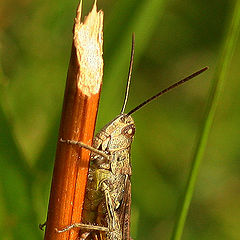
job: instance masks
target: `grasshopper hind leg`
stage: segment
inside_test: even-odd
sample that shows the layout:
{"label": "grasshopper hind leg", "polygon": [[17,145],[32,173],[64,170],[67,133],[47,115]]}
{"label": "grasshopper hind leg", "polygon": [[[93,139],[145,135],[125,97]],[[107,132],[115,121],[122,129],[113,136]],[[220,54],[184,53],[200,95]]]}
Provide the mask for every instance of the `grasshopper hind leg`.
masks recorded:
{"label": "grasshopper hind leg", "polygon": [[92,231],[95,230],[100,231],[107,232],[110,230],[106,227],[93,225],[80,223],[75,223],[66,227],[61,230],[58,230],[56,227],[56,231],[59,233],[62,233],[70,230],[74,228],[77,228],[84,229]]}
{"label": "grasshopper hind leg", "polygon": [[[78,228],[87,230],[89,230],[84,232],[79,236],[79,240],[86,240],[92,232],[94,235],[93,231],[98,231],[107,232],[110,230],[106,227],[98,226],[85,224],[81,223],[76,223],[62,229],[62,230],[55,229],[58,233],[62,233],[70,230],[74,228]],[[98,240],[95,235],[94,239]]]}

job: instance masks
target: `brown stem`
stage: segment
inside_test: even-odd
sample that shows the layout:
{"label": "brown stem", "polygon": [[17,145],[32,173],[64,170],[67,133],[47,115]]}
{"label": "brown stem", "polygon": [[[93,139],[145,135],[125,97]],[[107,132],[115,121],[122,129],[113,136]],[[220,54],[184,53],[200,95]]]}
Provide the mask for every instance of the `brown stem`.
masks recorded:
{"label": "brown stem", "polygon": [[[103,70],[102,49],[103,35],[102,31],[103,27],[103,11],[97,11],[95,2],[92,10],[82,24],[81,19],[81,2],[78,8],[74,28],[74,38],[66,85],[59,135],[59,139],[72,140],[80,141],[91,146],[94,131],[99,99],[102,80]],[[89,163],[89,156],[90,152],[77,146],[67,144],[58,141],[52,183],[49,203],[45,240],[51,240],[76,239],[79,230],[75,229],[62,233],[58,233],[55,228],[60,229],[77,222],[80,222],[83,203]]]}

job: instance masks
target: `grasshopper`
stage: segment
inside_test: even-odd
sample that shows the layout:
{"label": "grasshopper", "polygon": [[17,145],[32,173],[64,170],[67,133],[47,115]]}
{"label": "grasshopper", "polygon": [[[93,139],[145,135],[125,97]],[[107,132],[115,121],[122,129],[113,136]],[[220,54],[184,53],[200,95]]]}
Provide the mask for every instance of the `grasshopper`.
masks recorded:
{"label": "grasshopper", "polygon": [[134,121],[131,115],[148,103],[161,95],[193,78],[206,70],[206,67],[179,81],[148,99],[127,113],[124,113],[127,101],[129,90],[133,63],[135,38],[133,33],[131,56],[124,102],[122,109],[120,114],[101,129],[94,138],[92,146],[73,140],[69,140],[59,139],[64,144],[73,144],[87,149],[91,151],[89,172],[83,211],[82,222],[73,224],[60,230],[56,229],[59,233],[67,231],[73,228],[80,228],[80,240],[130,240],[130,217],[131,195],[131,163],[130,154],[131,146],[135,132],[135,126]]}

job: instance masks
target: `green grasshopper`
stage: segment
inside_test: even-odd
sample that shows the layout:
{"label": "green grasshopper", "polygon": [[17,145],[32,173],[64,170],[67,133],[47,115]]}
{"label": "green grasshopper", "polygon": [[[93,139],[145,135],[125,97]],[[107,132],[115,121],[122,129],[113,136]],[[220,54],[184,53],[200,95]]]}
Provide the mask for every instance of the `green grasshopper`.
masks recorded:
{"label": "green grasshopper", "polygon": [[78,145],[91,151],[90,164],[83,211],[82,222],[70,225],[61,230],[55,229],[59,233],[67,231],[73,228],[80,228],[80,240],[130,240],[130,217],[131,195],[131,163],[130,154],[131,146],[135,132],[135,126],[134,121],[131,115],[138,110],[151,101],[170,90],[182,84],[207,70],[207,66],[189,76],[174,84],[148,99],[127,113],[124,113],[127,101],[129,91],[133,62],[135,37],[133,33],[131,56],[130,64],[124,102],[121,112],[118,116],[102,128],[94,137],[92,147],[77,141],[60,139],[60,142],[70,144]]}

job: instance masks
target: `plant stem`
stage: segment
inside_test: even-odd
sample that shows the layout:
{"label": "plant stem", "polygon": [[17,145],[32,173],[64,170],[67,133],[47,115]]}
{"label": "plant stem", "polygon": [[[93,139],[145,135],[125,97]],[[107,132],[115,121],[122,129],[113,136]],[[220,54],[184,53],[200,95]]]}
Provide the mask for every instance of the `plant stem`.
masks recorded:
{"label": "plant stem", "polygon": [[[81,2],[79,5],[74,27],[74,36],[72,50],[67,79],[59,134],[59,139],[80,141],[91,146],[94,132],[102,81],[103,69],[102,49],[103,25],[103,11],[97,12],[96,5],[96,1],[92,10],[84,21],[84,23],[81,22]],[[55,228],[60,229],[77,222],[80,222],[86,186],[90,152],[85,149],[58,141],[51,189],[48,212],[45,240],[50,240],[77,239],[78,235],[78,231],[72,230],[62,233],[57,233]]]}

